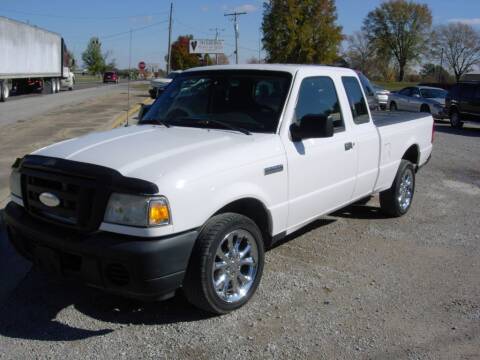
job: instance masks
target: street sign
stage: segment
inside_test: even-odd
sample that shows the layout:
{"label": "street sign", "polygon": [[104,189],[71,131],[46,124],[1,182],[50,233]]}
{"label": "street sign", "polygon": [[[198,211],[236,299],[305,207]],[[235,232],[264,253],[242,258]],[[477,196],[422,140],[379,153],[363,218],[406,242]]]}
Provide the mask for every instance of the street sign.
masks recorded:
{"label": "street sign", "polygon": [[138,67],[140,70],[145,70],[146,66],[146,63],[144,61],[140,61],[142,62],[139,62]]}
{"label": "street sign", "polygon": [[203,39],[194,39],[189,41],[189,52],[192,54],[220,54],[224,53],[224,44],[223,40]]}

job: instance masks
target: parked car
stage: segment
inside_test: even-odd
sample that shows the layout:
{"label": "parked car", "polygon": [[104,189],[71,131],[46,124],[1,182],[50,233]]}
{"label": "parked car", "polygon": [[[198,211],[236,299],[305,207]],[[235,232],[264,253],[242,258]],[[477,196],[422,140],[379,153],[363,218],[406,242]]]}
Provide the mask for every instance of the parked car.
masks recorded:
{"label": "parked car", "polygon": [[103,83],[111,83],[109,82],[117,83],[119,82],[119,78],[117,72],[113,71],[108,71],[110,72],[105,72],[103,76]]}
{"label": "parked car", "polygon": [[388,101],[388,107],[391,111],[395,111],[399,110],[403,111],[422,112],[431,113],[435,119],[442,119],[448,116],[445,110],[445,99],[448,93],[448,92],[440,88],[429,87],[425,86],[413,86],[411,87],[407,87],[397,92],[391,92]]}
{"label": "parked car", "polygon": [[165,89],[172,81],[178,75],[183,71],[177,70],[179,71],[173,71],[169,73],[166,77],[162,78],[158,78],[151,80],[151,87],[149,90],[150,97],[153,99],[156,99],[158,95],[162,93]]}
{"label": "parked car", "polygon": [[446,107],[449,115],[451,126],[455,128],[461,128],[465,120],[470,121],[480,121],[480,81],[475,81],[471,82],[467,82],[459,83],[452,88],[446,99]]}
{"label": "parked car", "polygon": [[318,218],[373,194],[380,193],[380,206],[384,213],[394,217],[404,216],[413,204],[416,172],[430,159],[433,145],[433,119],[430,114],[377,112],[372,118],[357,73],[350,69],[321,66],[260,64],[190,69],[178,76],[140,119],[139,125],[93,134],[48,146],[18,160],[14,165],[10,180],[11,200],[4,211],[10,240],[22,255],[49,270],[67,278],[83,279],[86,284],[129,297],[158,300],[172,297],[180,287],[191,303],[209,312],[223,315],[242,306],[254,295],[262,277],[265,249]]}
{"label": "parked car", "polygon": [[390,95],[390,91],[379,86],[375,84],[372,85],[372,86],[375,92],[380,109],[384,110],[387,108],[389,93]]}
{"label": "parked car", "polygon": [[370,110],[378,110],[380,106],[374,88],[367,77],[361,72],[360,71],[356,71],[359,78],[365,94],[367,99]]}

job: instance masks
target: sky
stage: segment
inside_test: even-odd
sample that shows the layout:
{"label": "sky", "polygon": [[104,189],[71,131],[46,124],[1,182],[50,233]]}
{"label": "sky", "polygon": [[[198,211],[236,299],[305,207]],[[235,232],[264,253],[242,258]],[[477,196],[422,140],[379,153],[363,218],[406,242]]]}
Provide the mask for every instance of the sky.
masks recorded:
{"label": "sky", "polygon": [[[140,1],[124,0],[120,1],[104,0],[61,1],[57,0],[0,0],[0,15],[35,25],[61,34],[79,62],[90,37],[99,35],[103,50],[110,52],[110,59],[115,59],[119,68],[127,68],[131,62],[133,68],[140,61],[164,67],[168,44],[168,16],[171,0],[144,0]],[[180,35],[191,34],[198,39],[215,38],[215,28],[219,28],[219,37],[225,41],[225,53],[234,63],[234,30],[232,21],[223,14],[234,10],[248,12],[239,18],[239,52],[240,62],[245,62],[252,57],[258,57],[263,6],[263,0],[227,1],[202,0],[198,1],[173,0],[173,25],[172,38],[176,39]],[[451,21],[461,21],[470,24],[480,31],[480,0],[423,0],[432,10],[434,25],[445,24]],[[344,34],[348,35],[360,29],[365,16],[383,1],[380,0],[337,0],[338,24],[342,26]],[[129,33],[132,29],[132,55],[130,60],[129,53]]]}

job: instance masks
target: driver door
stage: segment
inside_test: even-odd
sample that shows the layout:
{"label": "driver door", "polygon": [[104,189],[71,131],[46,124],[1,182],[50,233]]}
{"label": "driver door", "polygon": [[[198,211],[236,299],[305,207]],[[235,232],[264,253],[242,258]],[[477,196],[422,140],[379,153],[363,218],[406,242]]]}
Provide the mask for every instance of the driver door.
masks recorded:
{"label": "driver door", "polygon": [[334,120],[334,137],[305,139],[297,142],[289,141],[285,143],[287,155],[289,172],[289,211],[288,228],[292,231],[319,216],[339,207],[351,200],[355,186],[357,154],[352,135],[346,128],[336,87],[340,86],[330,77],[326,76],[305,77],[301,83],[294,116],[294,122],[298,122],[307,114],[319,115],[325,118],[329,117]]}

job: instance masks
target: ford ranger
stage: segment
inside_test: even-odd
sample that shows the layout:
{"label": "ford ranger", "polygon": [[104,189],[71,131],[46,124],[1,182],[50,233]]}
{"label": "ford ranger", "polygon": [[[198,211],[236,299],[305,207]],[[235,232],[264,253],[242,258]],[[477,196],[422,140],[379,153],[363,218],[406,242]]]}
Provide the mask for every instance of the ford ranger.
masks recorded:
{"label": "ford ranger", "polygon": [[60,142],[34,152],[15,162],[10,179],[11,199],[5,210],[9,238],[18,252],[45,270],[69,279],[79,279],[88,285],[133,298],[160,300],[172,297],[180,287],[189,301],[199,308],[218,314],[227,313],[244,305],[256,291],[262,276],[265,249],[316,219],[373,194],[379,193],[381,209],[392,217],[404,216],[412,205],[416,173],[431,157],[433,137],[433,118],[427,113],[371,113],[356,72],[348,69],[322,66],[280,65],[238,65],[197,68],[181,73],[154,103],[143,112],[139,124]]}

